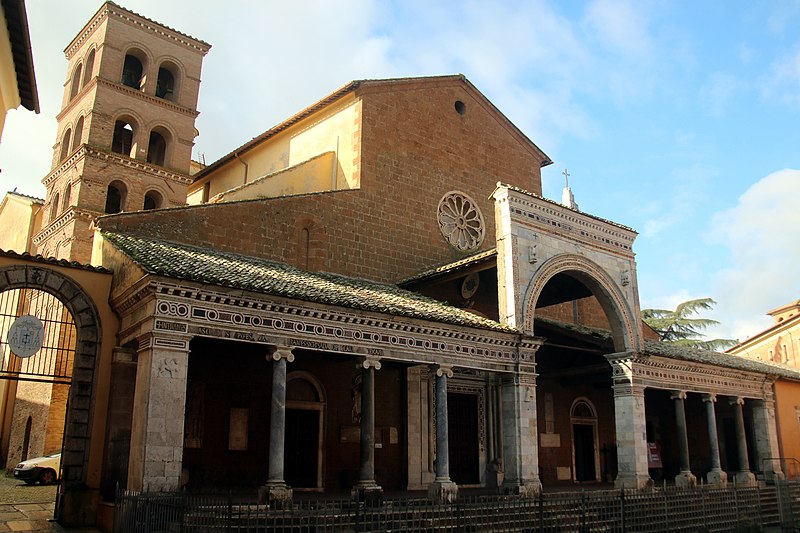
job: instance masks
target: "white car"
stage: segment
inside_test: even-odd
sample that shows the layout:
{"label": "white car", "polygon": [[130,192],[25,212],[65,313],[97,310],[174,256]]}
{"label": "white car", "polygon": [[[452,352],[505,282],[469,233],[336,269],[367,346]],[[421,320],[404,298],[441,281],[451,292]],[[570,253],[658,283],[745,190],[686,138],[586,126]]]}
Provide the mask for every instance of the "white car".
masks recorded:
{"label": "white car", "polygon": [[38,481],[43,485],[48,485],[56,481],[59,477],[61,457],[61,453],[29,459],[18,464],[14,470],[14,477],[30,485]]}

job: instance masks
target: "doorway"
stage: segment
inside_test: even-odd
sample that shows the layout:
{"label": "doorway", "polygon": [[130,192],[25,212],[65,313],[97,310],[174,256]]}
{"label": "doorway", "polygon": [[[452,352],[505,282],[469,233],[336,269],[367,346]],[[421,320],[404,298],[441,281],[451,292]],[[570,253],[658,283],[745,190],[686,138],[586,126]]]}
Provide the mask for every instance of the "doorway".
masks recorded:
{"label": "doorway", "polygon": [[457,485],[471,485],[480,483],[479,471],[478,395],[461,393],[448,393],[448,444],[450,477]]}
{"label": "doorway", "polygon": [[597,420],[596,411],[590,401],[585,398],[578,398],[573,403],[571,411],[572,438],[573,444],[573,463],[574,481],[581,482],[593,482],[599,480],[598,475],[599,456],[597,442]]}

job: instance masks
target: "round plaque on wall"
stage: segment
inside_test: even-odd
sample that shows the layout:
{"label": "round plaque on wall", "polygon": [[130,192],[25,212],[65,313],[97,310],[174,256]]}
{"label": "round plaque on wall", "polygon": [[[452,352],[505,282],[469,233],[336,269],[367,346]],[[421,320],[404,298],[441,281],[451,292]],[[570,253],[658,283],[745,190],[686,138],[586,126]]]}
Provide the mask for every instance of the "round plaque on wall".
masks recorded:
{"label": "round plaque on wall", "polygon": [[437,215],[440,230],[450,245],[462,251],[468,251],[478,247],[482,243],[485,233],[485,227],[483,217],[475,201],[467,195],[458,191],[451,191],[444,195],[438,204]]}
{"label": "round plaque on wall", "polygon": [[44,327],[41,321],[37,317],[30,315],[24,315],[18,317],[11,326],[8,332],[7,341],[11,350],[17,357],[24,358],[30,357],[39,351],[43,345],[44,337]]}

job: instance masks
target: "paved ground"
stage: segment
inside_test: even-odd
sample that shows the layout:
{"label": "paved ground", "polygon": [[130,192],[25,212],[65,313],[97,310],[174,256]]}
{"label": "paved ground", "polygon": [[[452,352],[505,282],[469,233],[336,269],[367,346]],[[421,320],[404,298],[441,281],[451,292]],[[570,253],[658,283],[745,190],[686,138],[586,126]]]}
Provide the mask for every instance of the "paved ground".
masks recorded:
{"label": "paved ground", "polygon": [[96,529],[72,529],[66,530],[53,521],[56,486],[43,486],[37,485],[29,486],[0,471],[0,533],[11,532],[36,532],[59,533],[67,531],[76,532],[95,533]]}

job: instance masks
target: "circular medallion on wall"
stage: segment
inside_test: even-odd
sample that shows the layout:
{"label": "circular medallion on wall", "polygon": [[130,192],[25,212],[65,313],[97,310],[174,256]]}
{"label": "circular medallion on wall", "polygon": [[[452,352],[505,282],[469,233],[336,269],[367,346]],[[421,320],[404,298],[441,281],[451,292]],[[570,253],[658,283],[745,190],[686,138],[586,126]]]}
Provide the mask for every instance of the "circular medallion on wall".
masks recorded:
{"label": "circular medallion on wall", "polygon": [[485,233],[485,227],[482,214],[475,201],[467,195],[458,191],[452,191],[445,194],[440,201],[437,210],[437,216],[440,229],[443,235],[450,245],[462,251],[468,251],[478,247],[483,241]]}
{"label": "circular medallion on wall", "polygon": [[39,351],[43,345],[44,337],[44,327],[42,322],[37,317],[30,315],[24,315],[16,318],[8,331],[7,342],[11,350],[17,357],[24,358],[30,357]]}

